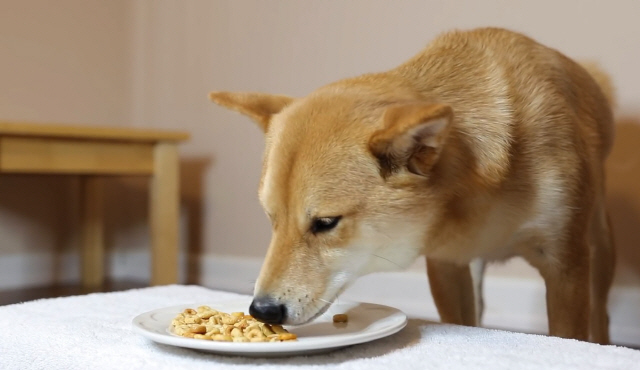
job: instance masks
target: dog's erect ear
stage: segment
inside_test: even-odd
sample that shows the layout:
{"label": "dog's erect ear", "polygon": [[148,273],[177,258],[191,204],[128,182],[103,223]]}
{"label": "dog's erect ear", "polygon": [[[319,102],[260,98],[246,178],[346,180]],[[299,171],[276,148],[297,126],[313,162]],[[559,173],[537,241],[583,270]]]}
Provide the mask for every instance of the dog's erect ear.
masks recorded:
{"label": "dog's erect ear", "polygon": [[453,116],[451,106],[418,102],[394,105],[388,108],[383,117],[384,127],[373,134],[369,140],[369,149],[379,161],[384,177],[405,166],[410,172],[427,177],[429,171],[438,159],[443,145],[447,137]]}
{"label": "dog's erect ear", "polygon": [[279,112],[295,99],[290,97],[281,95],[275,95],[260,93],[244,93],[222,92],[210,92],[209,98],[216,103],[239,112],[249,117],[258,123],[265,133],[267,131],[271,117]]}

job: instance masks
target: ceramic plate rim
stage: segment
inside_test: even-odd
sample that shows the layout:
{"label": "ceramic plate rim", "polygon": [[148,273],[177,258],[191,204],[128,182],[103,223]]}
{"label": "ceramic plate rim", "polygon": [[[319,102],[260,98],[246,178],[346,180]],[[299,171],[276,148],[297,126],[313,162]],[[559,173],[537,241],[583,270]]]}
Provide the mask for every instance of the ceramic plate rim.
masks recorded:
{"label": "ceramic plate rim", "polygon": [[[157,322],[152,315],[166,313],[172,311],[179,312],[185,308],[203,305],[218,306],[249,305],[251,298],[242,298],[219,301],[213,301],[202,303],[173,305],[152,310],[142,313],[133,318],[132,323],[135,332],[155,342],[179,347],[188,348],[223,354],[252,354],[257,355],[262,354],[266,355],[273,354],[302,354],[306,352],[310,352],[340,348],[372,341],[395,334],[404,328],[407,324],[407,316],[397,308],[373,303],[342,300],[334,303],[332,307],[338,307],[342,306],[355,307],[360,305],[371,306],[387,310],[391,316],[379,321],[390,321],[384,327],[373,330],[365,329],[355,333],[330,335],[323,338],[306,337],[294,342],[268,343],[238,343],[207,341],[181,337],[171,333],[167,330],[171,322],[166,322],[165,332],[160,333],[144,326],[151,320]],[[368,324],[370,326],[376,323],[375,321]]]}

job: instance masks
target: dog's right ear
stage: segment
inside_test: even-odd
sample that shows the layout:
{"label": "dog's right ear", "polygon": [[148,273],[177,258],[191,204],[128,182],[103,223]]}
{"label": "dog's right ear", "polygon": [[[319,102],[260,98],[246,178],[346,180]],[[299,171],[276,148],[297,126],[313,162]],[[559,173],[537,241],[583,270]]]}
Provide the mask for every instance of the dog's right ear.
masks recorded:
{"label": "dog's right ear", "polygon": [[382,175],[385,177],[401,168],[406,168],[409,172],[427,177],[434,164],[438,161],[443,146],[447,138],[453,117],[453,111],[448,105],[419,102],[393,105],[387,108],[383,117],[383,128],[373,133],[369,140],[369,149],[380,163]]}
{"label": "dog's right ear", "polygon": [[220,105],[239,112],[249,117],[259,124],[263,131],[267,132],[271,117],[279,112],[288,105],[293,102],[294,98],[282,95],[275,95],[260,93],[245,93],[223,92],[211,92],[208,97],[214,102]]}

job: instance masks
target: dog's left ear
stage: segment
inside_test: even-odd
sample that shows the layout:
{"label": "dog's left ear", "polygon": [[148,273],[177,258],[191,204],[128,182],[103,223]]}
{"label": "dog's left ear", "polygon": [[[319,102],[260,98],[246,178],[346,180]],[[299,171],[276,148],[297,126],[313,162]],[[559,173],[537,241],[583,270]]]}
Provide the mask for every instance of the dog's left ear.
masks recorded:
{"label": "dog's left ear", "polygon": [[267,132],[272,116],[278,113],[286,106],[293,102],[294,98],[283,95],[277,95],[261,93],[245,92],[211,92],[208,97],[214,102],[220,105],[239,112],[249,117],[259,124],[263,131]]}
{"label": "dog's left ear", "polygon": [[449,131],[453,117],[453,110],[447,105],[418,102],[394,105],[388,108],[383,117],[384,127],[373,134],[369,140],[369,148],[372,153],[379,160],[384,177],[405,166],[410,172],[427,177],[430,170],[437,161]]}

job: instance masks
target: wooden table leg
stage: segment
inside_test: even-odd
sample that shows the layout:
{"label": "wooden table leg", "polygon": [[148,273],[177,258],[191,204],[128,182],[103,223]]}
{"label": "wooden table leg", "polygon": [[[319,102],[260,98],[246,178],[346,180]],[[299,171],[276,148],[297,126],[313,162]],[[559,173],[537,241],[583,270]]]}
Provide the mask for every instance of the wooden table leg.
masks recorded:
{"label": "wooden table leg", "polygon": [[82,205],[82,249],[81,254],[82,266],[81,270],[82,282],[83,287],[91,289],[98,288],[103,284],[104,276],[104,237],[103,202],[103,183],[101,178],[92,176],[81,176]]}
{"label": "wooden table leg", "polygon": [[178,282],[178,240],[179,218],[179,184],[178,180],[179,172],[178,152],[176,143],[166,142],[158,142],[154,150],[154,174],[151,181],[150,204],[151,238],[152,243],[151,254],[152,263],[151,280],[151,285],[159,285],[174,284]]}

